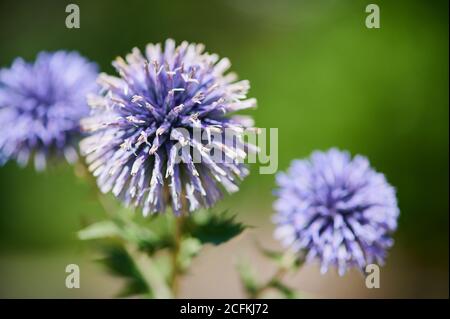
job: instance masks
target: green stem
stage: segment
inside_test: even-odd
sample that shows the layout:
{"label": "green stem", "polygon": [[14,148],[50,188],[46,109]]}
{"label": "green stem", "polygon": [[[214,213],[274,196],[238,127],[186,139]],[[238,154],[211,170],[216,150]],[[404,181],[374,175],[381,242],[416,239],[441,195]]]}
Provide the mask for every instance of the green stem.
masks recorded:
{"label": "green stem", "polygon": [[280,267],[270,279],[264,284],[260,286],[258,290],[248,297],[255,299],[261,298],[262,295],[268,290],[274,286],[277,282],[281,281],[288,271],[289,270],[284,267]]}
{"label": "green stem", "polygon": [[155,267],[154,262],[149,256],[138,251],[135,246],[127,243],[124,246],[129,256],[133,259],[134,263],[143,277],[146,282],[152,289],[153,298],[168,298],[172,297],[171,291],[168,288],[164,280],[160,275],[160,274]]}
{"label": "green stem", "polygon": [[290,251],[287,251],[282,254],[281,259],[277,264],[278,266],[276,271],[272,277],[263,284],[258,287],[255,291],[248,291],[247,293],[250,298],[261,298],[264,293],[268,290],[272,288],[280,290],[286,288],[282,283],[282,281],[286,274],[291,271],[294,271],[300,267],[304,262],[304,256],[298,256],[297,254]]}
{"label": "green stem", "polygon": [[[183,236],[183,225],[189,213],[185,212],[180,216],[175,218],[174,240],[174,244],[171,250],[172,264],[172,271],[170,279],[170,288],[171,292],[163,290],[162,296],[166,297],[168,296],[177,297],[179,290],[179,279],[182,274],[182,271],[179,266],[179,258]],[[95,190],[95,195],[105,212],[109,218],[114,218],[117,213],[118,207],[113,203],[103,194],[98,189],[95,179],[89,171],[85,163],[81,160],[75,164],[75,174],[88,182],[93,190]],[[135,247],[130,246],[130,243],[125,243],[125,248],[128,252],[130,256],[135,262],[135,264],[144,266],[140,270],[148,281],[156,282],[153,273],[152,258],[148,256],[145,262],[136,251]],[[159,282],[157,286],[162,286]]]}
{"label": "green stem", "polygon": [[183,225],[185,221],[186,216],[184,214],[179,217],[175,217],[175,226],[174,243],[174,247],[172,253],[172,274],[170,284],[172,292],[173,297],[176,298],[179,292],[179,280],[181,273],[179,267],[179,263],[178,261],[181,248],[182,233]]}

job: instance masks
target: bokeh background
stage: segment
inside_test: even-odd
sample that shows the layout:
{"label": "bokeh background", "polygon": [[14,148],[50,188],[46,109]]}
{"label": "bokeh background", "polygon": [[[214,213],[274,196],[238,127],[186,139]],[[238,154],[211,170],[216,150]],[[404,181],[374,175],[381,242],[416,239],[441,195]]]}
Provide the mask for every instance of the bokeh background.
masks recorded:
{"label": "bokeh background", "polygon": [[[252,83],[250,95],[258,99],[259,108],[252,112],[259,127],[279,128],[279,170],[285,170],[292,159],[308,156],[313,150],[334,146],[367,155],[376,169],[384,173],[397,190],[401,214],[395,245],[381,273],[381,289],[365,289],[363,277],[355,271],[341,278],[333,272],[321,277],[317,265],[308,266],[289,278],[289,283],[312,297],[448,297],[449,138],[448,1],[375,1],[381,7],[381,29],[366,29],[365,24],[365,6],[373,1],[304,0],[260,1],[243,0],[101,1],[72,1],[81,7],[81,29],[66,29],[65,24],[67,1],[0,1],[0,67],[7,67],[17,55],[32,60],[40,50],[74,49],[100,64],[102,71],[113,72],[110,62],[114,57],[128,53],[134,45],[143,48],[147,42],[158,42],[169,38],[205,43],[208,51],[229,57],[235,72]],[[85,221],[94,221],[104,216],[88,184],[74,176],[72,167],[63,164],[44,173],[35,173],[33,168],[19,169],[13,162],[0,169],[0,297],[100,297],[114,297],[122,282],[107,275],[93,262],[93,252],[74,236]],[[238,214],[238,219],[255,226],[240,237],[217,248],[207,247],[194,262],[191,272],[182,283],[181,292],[182,297],[243,297],[234,268],[237,258],[244,256],[256,265],[262,278],[267,278],[274,269],[255,252],[251,242],[256,238],[268,247],[280,248],[272,238],[273,227],[270,221],[274,175],[258,175],[258,166],[254,164],[251,176],[244,182],[239,193],[226,197],[220,206]],[[76,262],[81,268],[81,289],[65,289],[65,265]]]}

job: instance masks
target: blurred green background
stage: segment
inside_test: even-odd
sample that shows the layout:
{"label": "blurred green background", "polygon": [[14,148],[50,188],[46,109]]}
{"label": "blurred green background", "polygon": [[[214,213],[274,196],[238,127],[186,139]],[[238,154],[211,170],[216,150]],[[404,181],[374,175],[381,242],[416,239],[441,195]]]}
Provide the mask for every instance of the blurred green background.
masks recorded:
{"label": "blurred green background", "polygon": [[[128,53],[134,45],[143,48],[147,42],[159,42],[171,37],[178,41],[203,42],[208,50],[230,58],[233,71],[252,82],[250,96],[258,98],[258,110],[252,111],[258,127],[279,128],[279,170],[285,170],[292,159],[304,157],[314,150],[334,146],[367,155],[376,169],[385,173],[390,183],[397,188],[401,214],[395,245],[383,269],[381,290],[369,291],[363,287],[363,279],[356,273],[339,279],[334,275],[320,276],[315,266],[301,271],[292,281],[318,297],[448,297],[449,128],[448,1],[376,1],[381,10],[381,29],[366,29],[365,24],[365,6],[373,1],[302,0],[298,1],[205,0],[139,1],[0,1],[0,67],[8,67],[17,55],[32,60],[40,50],[76,49],[100,65],[102,71],[113,73],[110,62],[114,57]],[[72,168],[62,164],[44,173],[35,173],[33,168],[19,169],[13,162],[0,169],[0,297],[111,297],[120,283],[104,274],[92,261],[91,251],[77,240],[75,234],[84,222],[99,219],[104,215],[88,184],[74,176]],[[182,291],[186,297],[237,297],[241,295],[231,260],[222,256],[242,253],[248,246],[231,243],[208,251],[197,262]],[[238,194],[225,197],[220,206],[239,214],[238,218],[257,227],[239,241],[249,242],[255,236],[277,248],[271,237],[273,228],[270,222],[274,175],[259,175],[256,164]],[[73,262],[82,264],[82,288],[73,292],[64,287],[65,265]],[[71,2],[79,4],[81,13],[81,29],[65,28],[65,6]],[[209,278],[215,283],[231,282],[228,286],[204,283]]]}

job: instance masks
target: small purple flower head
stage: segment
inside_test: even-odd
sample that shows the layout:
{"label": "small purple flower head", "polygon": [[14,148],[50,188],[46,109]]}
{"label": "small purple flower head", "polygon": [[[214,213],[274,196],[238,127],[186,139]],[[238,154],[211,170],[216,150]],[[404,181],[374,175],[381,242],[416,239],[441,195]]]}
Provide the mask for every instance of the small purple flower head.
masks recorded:
{"label": "small purple flower head", "polygon": [[274,235],[286,246],[290,246],[296,251],[305,253],[307,262],[317,258],[321,264],[321,272],[325,273],[331,265],[337,267],[340,275],[344,274],[348,268],[354,266],[362,270],[369,264],[375,263],[383,264],[387,249],[394,244],[390,234],[396,229],[399,212],[394,188],[388,184],[383,174],[377,172],[371,168],[368,159],[358,155],[352,158],[348,152],[332,149],[326,152],[315,151],[309,160],[294,160],[287,173],[277,174],[277,183],[279,187],[276,192],[278,197],[274,206],[277,212],[274,217],[274,222],[278,225]]}
{"label": "small purple flower head", "polygon": [[70,163],[77,159],[76,144],[76,138],[80,132],[79,120],[90,112],[86,100],[86,94],[96,90],[97,66],[75,52],[58,51],[53,53],[41,52],[34,63],[28,63],[18,57],[9,69],[0,69],[0,165],[13,158],[24,167],[32,156],[37,170],[43,170],[50,156],[64,156]]}
{"label": "small purple flower head", "polygon": [[[220,59],[216,54],[205,53],[203,45],[183,42],[176,48],[175,41],[168,39],[163,47],[159,44],[148,44],[143,54],[137,47],[123,59],[119,57],[112,63],[121,77],[100,74],[98,81],[102,88],[100,94],[91,96],[88,101],[92,109],[91,115],[82,121],[83,128],[91,134],[79,144],[102,192],[111,191],[127,205],[143,208],[143,214],[164,212],[169,204],[176,215],[186,211],[194,211],[202,207],[211,207],[221,196],[221,186],[230,193],[238,190],[237,183],[248,174],[248,170],[239,158],[245,157],[249,148],[242,138],[243,129],[254,124],[250,117],[231,115],[230,113],[255,106],[255,99],[246,99],[249,81],[237,81],[235,73],[225,73],[231,64],[227,58]],[[212,137],[223,136],[227,130],[237,133],[231,149],[220,140]],[[213,159],[211,151],[222,153],[229,160],[217,161]],[[203,133],[200,139],[194,134],[197,129]]]}

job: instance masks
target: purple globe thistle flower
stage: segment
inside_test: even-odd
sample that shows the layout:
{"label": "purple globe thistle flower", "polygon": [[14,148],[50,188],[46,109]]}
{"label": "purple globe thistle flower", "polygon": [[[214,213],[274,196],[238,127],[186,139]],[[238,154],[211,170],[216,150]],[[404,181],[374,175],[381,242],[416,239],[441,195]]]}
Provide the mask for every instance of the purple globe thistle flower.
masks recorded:
{"label": "purple globe thistle flower", "polygon": [[79,120],[90,112],[86,100],[86,94],[96,90],[97,66],[75,52],[58,51],[53,53],[41,52],[34,63],[28,63],[18,57],[9,69],[0,69],[0,165],[13,158],[24,167],[33,156],[36,170],[43,170],[50,156],[64,156],[70,163],[77,159],[76,145],[75,140],[80,132]]}
{"label": "purple globe thistle flower", "polygon": [[362,270],[369,264],[374,263],[383,264],[387,249],[394,244],[390,234],[396,229],[399,212],[394,188],[386,180],[384,175],[372,169],[367,158],[358,155],[352,158],[348,152],[332,149],[326,152],[314,152],[309,160],[294,160],[287,173],[277,174],[277,183],[279,187],[276,192],[278,197],[274,206],[277,212],[274,217],[274,222],[278,225],[274,235],[285,245],[291,247],[296,251],[306,253],[306,261],[317,259],[321,262],[321,272],[325,273],[330,266],[336,266],[340,275],[344,274],[348,268],[354,266]]}
{"label": "purple globe thistle flower", "polygon": [[[255,99],[246,99],[249,81],[238,81],[235,73],[225,73],[231,64],[227,58],[219,59],[218,55],[205,53],[203,45],[184,42],[176,47],[174,40],[168,39],[163,49],[160,44],[148,44],[144,54],[136,48],[123,59],[119,57],[112,63],[121,77],[100,74],[98,81],[102,88],[100,94],[92,96],[87,100],[92,109],[91,115],[82,121],[83,128],[91,135],[80,142],[80,147],[101,191],[105,193],[110,191],[127,205],[143,208],[143,214],[164,212],[169,204],[176,215],[188,210],[192,212],[202,207],[210,207],[222,196],[221,187],[230,192],[238,190],[237,183],[249,173],[242,161],[251,147],[243,139],[243,129],[254,125],[251,117],[231,115],[230,113],[255,106]],[[220,139],[213,139],[211,135],[224,137],[226,131],[235,133],[235,139],[231,148]],[[212,152],[222,153],[225,161],[213,160]],[[200,139],[194,135],[196,129],[204,133]],[[183,146],[181,155],[179,145]]]}

